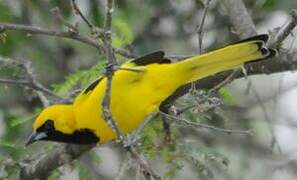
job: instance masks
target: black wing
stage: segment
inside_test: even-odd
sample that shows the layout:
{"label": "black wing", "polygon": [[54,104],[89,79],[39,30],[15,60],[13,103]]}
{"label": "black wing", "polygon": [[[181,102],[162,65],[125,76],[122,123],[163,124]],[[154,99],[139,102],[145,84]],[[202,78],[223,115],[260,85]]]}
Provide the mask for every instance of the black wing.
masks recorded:
{"label": "black wing", "polygon": [[140,66],[144,66],[150,64],[156,63],[161,64],[166,63],[170,63],[172,62],[168,59],[167,59],[163,56],[166,54],[162,51],[158,51],[151,53],[135,59],[130,62],[133,63],[136,65]]}
{"label": "black wing", "polygon": [[270,37],[266,34],[259,34],[261,35],[257,35],[252,37],[237,41],[238,42],[231,43],[231,45],[234,44],[243,43],[241,42],[246,42],[254,40],[257,41],[257,40],[262,41],[265,43],[267,43],[267,42],[269,38]]}
{"label": "black wing", "polygon": [[88,92],[93,90],[100,82],[103,78],[104,77],[101,77],[99,78],[93,82],[84,90],[82,94],[87,94]]}

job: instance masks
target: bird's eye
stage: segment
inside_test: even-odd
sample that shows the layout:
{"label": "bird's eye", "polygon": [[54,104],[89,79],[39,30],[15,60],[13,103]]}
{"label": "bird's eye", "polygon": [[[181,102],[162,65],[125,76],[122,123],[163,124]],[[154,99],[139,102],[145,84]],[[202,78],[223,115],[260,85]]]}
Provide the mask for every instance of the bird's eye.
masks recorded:
{"label": "bird's eye", "polygon": [[49,130],[53,130],[54,128],[54,124],[52,120],[47,120],[44,125],[44,129]]}

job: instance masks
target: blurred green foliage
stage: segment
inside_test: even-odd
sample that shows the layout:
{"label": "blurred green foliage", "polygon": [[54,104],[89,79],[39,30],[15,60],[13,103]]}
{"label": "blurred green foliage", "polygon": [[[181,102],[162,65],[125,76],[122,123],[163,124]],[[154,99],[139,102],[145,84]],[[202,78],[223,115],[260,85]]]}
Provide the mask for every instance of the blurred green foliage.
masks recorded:
{"label": "blurred green foliage", "polygon": [[[200,20],[203,7],[200,0],[180,1],[182,0],[166,1],[152,0],[148,1],[132,0],[120,0],[115,3],[112,39],[114,47],[131,49],[138,54],[144,54],[154,50],[164,49],[168,54],[191,54],[198,53],[196,27]],[[84,88],[90,83],[99,77],[102,72],[105,58],[94,48],[74,41],[10,31],[0,34],[0,56],[8,56],[20,60],[28,59],[33,62],[35,76],[44,85],[60,95],[65,97],[75,90]],[[190,164],[197,179],[208,179],[215,178],[217,174],[224,173],[231,162],[226,156],[220,153],[216,145],[211,142],[201,140],[195,135],[195,130],[184,131],[181,126],[171,125],[171,141],[167,143],[161,119],[157,118],[147,124],[142,134],[137,149],[151,160],[159,159],[167,167],[163,176],[167,179],[175,179],[187,164]],[[26,88],[10,85],[0,84],[0,120],[2,129],[0,129],[0,163],[10,158],[19,162],[26,155],[39,155],[44,148],[48,153],[54,146],[50,143],[39,143],[25,149],[23,145],[31,130],[32,121],[42,108],[40,101],[34,92]],[[80,18],[74,14],[71,8],[70,1],[62,1],[58,0],[42,1],[35,0],[17,1],[1,0],[0,5],[0,22],[4,22],[24,24],[31,24],[46,28],[60,30],[68,30],[65,26],[57,21],[49,10],[58,6],[65,20],[73,24],[78,22],[80,34],[91,37],[90,31]],[[226,106],[236,106],[236,101],[227,87],[223,87],[218,91],[224,102],[223,106],[207,108],[208,101],[203,101],[204,110],[197,99],[203,97],[194,95],[182,97],[173,108],[179,110],[194,104],[196,106],[188,110],[181,116],[193,122],[200,122],[225,127],[231,123],[233,128],[249,128],[253,126],[247,122],[233,121],[231,120],[237,118],[222,112]],[[213,49],[233,40],[236,36],[230,32],[229,23],[218,1],[213,1],[208,14],[209,20],[206,21],[205,32],[205,37],[209,42],[205,44],[205,51]],[[265,0],[261,1],[245,0],[248,8],[257,10],[251,15],[260,22],[269,17],[272,12],[280,7],[286,10],[297,2],[288,0],[279,1],[275,0]],[[104,20],[104,1],[93,0],[79,1],[83,11],[93,24],[102,28]],[[22,79],[22,73],[17,67],[5,66],[0,63],[0,78]],[[81,180],[91,179],[90,172],[79,160],[72,165],[78,169],[78,175]],[[91,151],[91,156],[96,165],[102,165],[100,158],[97,154]],[[59,179],[62,173],[56,169],[51,175],[49,179]],[[117,54],[117,59],[123,62],[128,59]],[[15,173],[13,168],[9,171],[2,171],[10,175]]]}

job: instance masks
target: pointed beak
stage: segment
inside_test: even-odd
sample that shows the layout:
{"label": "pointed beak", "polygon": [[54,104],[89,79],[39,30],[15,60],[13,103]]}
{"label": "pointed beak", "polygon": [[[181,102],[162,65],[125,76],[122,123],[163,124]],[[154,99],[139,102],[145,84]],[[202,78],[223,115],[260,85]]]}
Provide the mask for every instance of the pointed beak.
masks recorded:
{"label": "pointed beak", "polygon": [[27,146],[35,142],[43,139],[47,137],[47,134],[44,132],[33,132],[28,139],[25,145],[26,146]]}

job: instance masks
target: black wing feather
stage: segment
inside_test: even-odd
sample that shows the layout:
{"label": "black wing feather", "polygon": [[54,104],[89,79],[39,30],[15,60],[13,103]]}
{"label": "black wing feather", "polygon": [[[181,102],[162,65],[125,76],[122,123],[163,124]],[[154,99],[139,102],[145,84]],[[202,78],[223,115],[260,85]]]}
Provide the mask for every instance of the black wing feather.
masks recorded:
{"label": "black wing feather", "polygon": [[166,63],[170,63],[172,62],[168,59],[167,59],[163,56],[166,54],[162,51],[158,51],[151,53],[135,59],[130,62],[133,63],[136,65],[140,66],[144,66],[150,64],[156,63],[161,64]]}
{"label": "black wing feather", "polygon": [[103,78],[104,77],[101,77],[99,78],[90,84],[83,92],[83,94],[87,94],[88,92],[93,90],[100,82]]}
{"label": "black wing feather", "polygon": [[236,44],[244,42],[252,41],[255,40],[255,41],[258,40],[263,41],[265,43],[268,41],[269,37],[267,34],[263,34],[255,36],[245,39],[232,43],[232,44]]}

